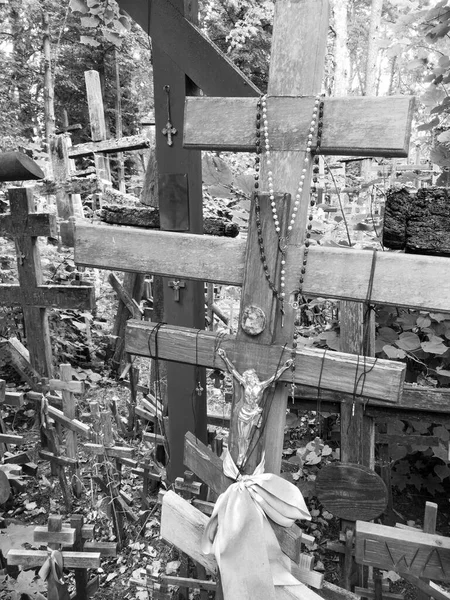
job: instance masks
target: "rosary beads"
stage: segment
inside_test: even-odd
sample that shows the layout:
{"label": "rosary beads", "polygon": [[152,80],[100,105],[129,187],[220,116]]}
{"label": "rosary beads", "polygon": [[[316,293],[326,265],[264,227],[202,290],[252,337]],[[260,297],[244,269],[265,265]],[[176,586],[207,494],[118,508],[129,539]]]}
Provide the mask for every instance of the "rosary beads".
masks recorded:
{"label": "rosary beads", "polygon": [[[258,237],[259,251],[265,277],[272,292],[280,304],[281,320],[282,327],[285,313],[285,276],[286,254],[290,235],[293,229],[300,205],[303,190],[310,160],[311,154],[319,152],[323,125],[323,103],[319,96],[315,98],[311,121],[309,125],[304,159],[292,209],[287,228],[286,238],[281,236],[280,221],[276,205],[273,178],[271,148],[269,138],[269,127],[267,111],[267,94],[258,99],[256,121],[256,149],[254,195],[255,201],[255,217]],[[274,227],[278,238],[278,250],[281,254],[281,263],[279,289],[278,289],[270,273],[267,261],[262,230],[259,196],[260,156],[262,152],[262,142],[264,146],[264,152],[266,156],[268,189]],[[301,280],[303,284],[303,275],[305,271],[307,252],[310,236],[312,215],[310,215],[306,236]],[[317,124],[317,141],[316,148],[312,148],[315,129]]]}

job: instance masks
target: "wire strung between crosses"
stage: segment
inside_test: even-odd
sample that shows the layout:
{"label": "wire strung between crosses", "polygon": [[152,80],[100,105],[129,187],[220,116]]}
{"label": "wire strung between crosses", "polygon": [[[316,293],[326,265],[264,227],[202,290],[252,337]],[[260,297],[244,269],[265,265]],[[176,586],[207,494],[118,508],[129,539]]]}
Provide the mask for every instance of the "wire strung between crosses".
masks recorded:
{"label": "wire strung between crosses", "polygon": [[[311,188],[310,209],[305,237],[301,273],[293,307],[298,308],[302,295],[303,285],[309,250],[313,216],[311,212],[317,201],[318,162],[322,138],[323,126],[324,102],[320,95],[315,98],[312,116],[308,131],[305,154],[286,235],[285,237],[281,236],[280,222],[275,199],[272,164],[268,126],[267,103],[267,95],[262,95],[257,102],[256,127],[256,148],[254,194],[255,218],[258,237],[259,252],[264,274],[273,295],[278,300],[281,316],[281,325],[284,325],[285,305],[285,275],[286,255],[290,236],[293,229],[300,205],[308,167],[312,155],[314,155],[313,184]],[[274,282],[267,263],[262,227],[259,192],[260,166],[260,157],[262,151],[261,132],[264,138],[263,142],[268,170],[268,186],[274,227],[278,238],[278,250],[281,254],[281,266],[279,288]],[[295,385],[296,354],[298,334],[294,325],[291,355],[292,361],[292,375],[291,394],[294,399]],[[313,149],[313,139],[316,132],[316,145]]]}

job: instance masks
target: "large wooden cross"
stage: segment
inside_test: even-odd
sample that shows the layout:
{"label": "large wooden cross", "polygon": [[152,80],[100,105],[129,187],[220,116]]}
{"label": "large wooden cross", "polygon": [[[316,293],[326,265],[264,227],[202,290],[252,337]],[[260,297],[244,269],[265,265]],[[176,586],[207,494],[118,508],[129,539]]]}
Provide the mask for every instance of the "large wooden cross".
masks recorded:
{"label": "large wooden cross", "polygon": [[[243,285],[241,310],[254,303],[264,310],[267,320],[267,328],[255,338],[240,328],[236,337],[221,341],[221,345],[240,372],[255,366],[261,378],[272,376],[280,362],[289,357],[289,351],[282,352],[283,346],[291,342],[294,313],[289,307],[285,325],[281,328],[271,293],[267,286],[259,258],[255,223],[252,216],[248,239],[227,240],[195,235],[166,232],[137,232],[122,228],[110,236],[110,228],[77,226],[76,262],[90,266],[146,272],[190,280]],[[277,5],[269,88],[270,137],[274,151],[274,179],[279,190],[295,195],[315,95],[320,92],[328,21],[328,3],[293,0],[278,0]],[[407,156],[412,106],[412,100],[403,98],[345,98],[325,100],[322,151],[329,154],[399,156]],[[396,402],[400,396],[404,367],[398,363],[369,359],[361,362],[354,356],[303,348],[297,351],[296,383],[352,393],[357,378],[365,371],[370,371],[358,392],[389,402]],[[184,143],[187,148],[254,151],[256,98],[187,98]],[[372,255],[366,252],[312,248],[304,285],[305,294],[365,300],[371,279]],[[158,332],[158,355],[162,359],[223,369],[225,363],[216,355],[217,341],[211,333],[164,325]],[[373,278],[372,295],[373,302],[404,303],[405,287],[418,290],[417,301],[427,302],[417,278],[408,278],[408,271],[403,267],[391,269],[394,260],[384,256],[378,262]],[[266,427],[267,469],[278,471],[281,455],[287,388],[281,384],[277,389]],[[297,289],[300,274],[303,237],[310,191],[305,187],[298,227],[291,237],[288,257],[286,290]],[[127,352],[149,356],[155,353],[155,324],[132,323],[128,325]],[[268,259],[274,272],[277,268],[276,235],[269,226],[270,215],[266,203],[262,208],[267,249],[272,249]],[[153,0],[151,8],[160,9],[161,17],[178,19],[171,4]],[[184,24],[188,39],[196,31]],[[357,268],[347,269],[350,256]],[[388,284],[393,272],[397,287]],[[155,34],[161,43],[161,29],[156,28]],[[290,373],[286,372],[281,380],[290,381]],[[264,183],[266,169],[263,163],[261,176]],[[200,78],[197,62],[193,75]],[[231,439],[237,426],[233,421]],[[285,40],[292,40],[287,49]]]}
{"label": "large wooden cross", "polygon": [[0,217],[0,235],[13,237],[16,247],[19,285],[0,284],[0,304],[8,306],[20,304],[23,310],[25,329],[31,364],[42,377],[49,377],[52,372],[52,356],[47,311],[49,307],[78,310],[91,310],[95,305],[93,286],[73,286],[43,285],[43,280],[38,243],[38,236],[57,237],[56,217],[45,213],[36,214],[32,188],[9,188],[10,214]]}

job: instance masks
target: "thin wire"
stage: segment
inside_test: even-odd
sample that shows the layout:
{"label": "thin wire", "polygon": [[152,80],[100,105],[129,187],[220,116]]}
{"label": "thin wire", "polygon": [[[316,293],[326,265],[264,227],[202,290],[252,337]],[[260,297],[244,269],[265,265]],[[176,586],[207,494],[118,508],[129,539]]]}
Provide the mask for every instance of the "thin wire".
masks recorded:
{"label": "thin wire", "polygon": [[316,422],[316,426],[318,430],[319,438],[322,434],[322,427],[320,418],[321,406],[321,385],[324,368],[325,363],[325,359],[327,351],[327,348],[325,348],[322,358],[320,371],[318,383],[317,396],[316,411],[317,417]]}
{"label": "thin wire", "polygon": [[[365,303],[367,308],[366,308],[363,319],[364,321],[364,326],[363,335],[360,344],[360,351],[357,358],[357,363],[355,372],[355,376],[353,392],[353,413],[357,395],[363,396],[367,375],[375,368],[378,359],[376,358],[371,367],[367,369],[367,357],[369,349],[370,321],[370,313],[373,308],[371,305],[371,299],[373,291],[374,278],[377,258],[377,250],[374,250],[372,256],[372,260],[368,286]],[[363,372],[358,376],[361,354],[363,357]],[[361,389],[358,394],[358,387],[361,383]],[[364,406],[366,406],[367,401]]]}
{"label": "thin wire", "polygon": [[345,227],[349,245],[351,248],[352,242],[347,221],[345,213],[343,207],[339,190],[337,184],[336,180],[327,162],[323,156],[324,162],[332,179],[338,199],[339,204]]}
{"label": "thin wire", "polygon": [[[149,336],[148,343],[150,357],[155,359],[155,396],[156,404],[155,408],[156,418],[161,431],[167,441],[164,422],[164,415],[162,414],[158,417],[158,401],[163,405],[162,399],[159,363],[158,333],[162,326],[166,324],[165,322],[158,322],[152,329]],[[167,456],[167,462],[170,462],[170,447],[168,441],[164,446]],[[153,356],[151,346],[151,339],[154,332],[155,334],[155,351]],[[156,459],[157,438],[156,427],[154,429],[155,459]]]}

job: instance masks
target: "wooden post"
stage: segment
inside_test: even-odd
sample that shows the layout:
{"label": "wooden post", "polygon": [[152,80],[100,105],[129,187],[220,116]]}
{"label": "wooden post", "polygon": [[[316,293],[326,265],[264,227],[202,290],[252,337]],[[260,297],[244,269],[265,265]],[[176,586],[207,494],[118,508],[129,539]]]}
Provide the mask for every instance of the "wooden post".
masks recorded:
{"label": "wooden post", "polygon": [[[153,46],[155,119],[156,125],[156,159],[158,167],[158,187],[161,230],[180,231],[203,234],[201,156],[199,152],[183,149],[182,134],[184,123],[184,104],[186,95],[198,95],[198,89],[185,73],[154,40]],[[200,440],[206,441],[206,375],[204,369],[183,364],[167,363],[167,397],[170,416],[168,479],[172,482],[184,473],[183,454],[183,442],[185,433],[192,430]],[[175,301],[173,293],[168,293],[169,278],[164,278],[164,320],[169,323],[203,329],[205,325],[204,298],[204,282],[190,281],[180,295],[180,301]],[[171,4],[182,14],[195,23],[197,19],[198,0],[174,0]],[[168,104],[172,123],[178,132],[173,138],[173,144],[169,145],[163,131],[168,123]],[[203,391],[199,394],[195,391],[199,382]],[[195,407],[190,411],[184,410],[187,405]]]}
{"label": "wooden post", "polygon": [[[29,215],[35,214],[35,207],[32,190],[28,188],[10,188],[9,197],[11,209],[11,215],[17,227],[23,231],[16,238],[17,263],[19,282],[25,293],[29,290],[34,289],[43,284],[43,278],[37,236],[28,236],[22,228],[27,226]],[[30,353],[31,365],[43,376],[50,376],[52,372],[52,353],[48,320],[46,307],[29,306],[23,306],[24,323],[28,349]]]}
{"label": "wooden post", "polygon": [[71,174],[71,167],[70,163],[74,161],[68,158],[68,150],[71,145],[69,134],[61,134],[56,136],[52,136],[50,140],[50,150],[53,169],[53,178],[57,187],[56,192],[56,201],[58,217],[66,221],[71,217],[84,218],[84,216],[80,194],[69,194],[62,188],[66,184]]}
{"label": "wooden post", "polygon": [[[85,79],[88,103],[90,124],[91,128],[91,137],[94,142],[108,139],[105,119],[102,93],[99,74],[96,70],[85,71]],[[94,154],[94,159],[97,172],[99,177],[106,182],[111,182],[111,177],[109,159],[101,154]]]}
{"label": "wooden post", "polygon": [[[72,382],[72,374],[73,370],[70,364],[61,364],[60,371],[61,381],[66,384],[61,387],[63,412],[65,416],[71,420],[76,418],[76,400],[70,386]],[[69,458],[78,459],[77,442],[77,433],[69,429],[66,434],[66,453]],[[77,465],[72,468],[72,475],[71,482],[72,490],[76,498],[81,498],[82,489],[80,471]]]}

